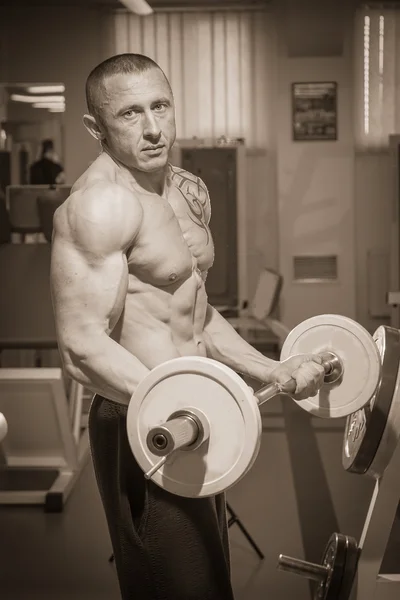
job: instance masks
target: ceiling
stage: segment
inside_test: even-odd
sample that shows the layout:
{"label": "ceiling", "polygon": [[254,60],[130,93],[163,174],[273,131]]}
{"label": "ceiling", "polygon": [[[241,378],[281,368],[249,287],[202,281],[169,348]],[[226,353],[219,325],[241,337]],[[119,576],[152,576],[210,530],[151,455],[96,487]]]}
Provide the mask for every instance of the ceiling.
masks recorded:
{"label": "ceiling", "polygon": [[[271,0],[148,0],[148,3],[154,8],[167,8],[171,7],[184,9],[188,7],[199,6],[206,6],[227,5],[232,6],[236,5],[241,6],[250,6],[256,4],[266,4]],[[1,6],[57,6],[78,5],[83,6],[104,5],[112,7],[122,7],[122,4],[117,0],[1,0]]]}
{"label": "ceiling", "polygon": [[[281,1],[279,0],[146,0],[155,10],[171,8],[184,10],[197,7],[204,8],[214,8],[218,6],[229,8],[247,8],[265,5]],[[0,6],[12,7],[37,6],[87,6],[105,6],[111,8],[124,8],[119,0],[0,0]],[[351,1],[355,5],[378,5],[391,7],[400,5],[400,0],[371,0],[369,3],[368,0],[337,0],[338,6],[342,3],[346,4]],[[324,0],[311,0],[316,3],[323,5]],[[310,0],[303,0],[309,5]],[[299,5],[301,5],[302,0],[298,0]]]}
{"label": "ceiling", "polygon": [[[154,9],[161,8],[180,8],[182,9],[194,7],[215,7],[216,5],[234,7],[248,7],[268,4],[272,0],[148,0],[148,2]],[[121,8],[123,7],[119,0],[1,0],[1,5],[13,7],[20,6],[87,6],[101,5],[110,7]]]}

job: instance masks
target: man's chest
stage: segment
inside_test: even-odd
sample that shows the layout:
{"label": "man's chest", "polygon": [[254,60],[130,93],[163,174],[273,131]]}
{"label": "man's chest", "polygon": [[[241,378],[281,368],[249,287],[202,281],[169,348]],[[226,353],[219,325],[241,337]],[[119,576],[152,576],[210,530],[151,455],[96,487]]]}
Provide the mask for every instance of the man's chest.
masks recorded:
{"label": "man's chest", "polygon": [[131,258],[136,260],[145,257],[147,264],[155,263],[161,259],[165,263],[171,262],[178,271],[188,268],[192,268],[193,260],[198,268],[202,271],[206,271],[212,266],[214,259],[214,245],[210,229],[205,216],[198,206],[194,198],[185,196],[177,188],[171,188],[168,196],[168,200],[152,199],[147,198],[142,204],[143,208],[143,220],[141,230],[132,251]]}
{"label": "man's chest", "polygon": [[208,223],[205,206],[202,205],[198,198],[188,192],[184,194],[174,186],[170,191],[168,199],[168,203],[178,224],[184,238],[189,248],[195,250],[194,254],[212,249],[213,251],[213,242],[211,232]]}

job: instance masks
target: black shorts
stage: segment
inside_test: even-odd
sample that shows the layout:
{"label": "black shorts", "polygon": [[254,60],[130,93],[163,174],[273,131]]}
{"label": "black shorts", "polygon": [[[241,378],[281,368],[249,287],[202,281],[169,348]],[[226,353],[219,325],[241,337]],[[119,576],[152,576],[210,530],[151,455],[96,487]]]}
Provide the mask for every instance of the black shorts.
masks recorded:
{"label": "black shorts", "polygon": [[122,600],[234,600],[230,578],[229,549],[225,494],[204,498],[184,498],[165,491],[151,481],[146,480],[131,451],[126,433],[126,418],[127,408],[96,395],[90,408],[89,429],[92,456],[98,485],[104,507],[112,544]]}

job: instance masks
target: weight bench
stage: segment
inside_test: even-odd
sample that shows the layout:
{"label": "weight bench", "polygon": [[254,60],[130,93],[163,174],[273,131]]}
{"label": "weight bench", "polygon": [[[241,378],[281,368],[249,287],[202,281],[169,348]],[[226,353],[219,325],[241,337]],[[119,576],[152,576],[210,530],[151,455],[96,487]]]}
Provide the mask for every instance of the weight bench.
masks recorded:
{"label": "weight bench", "polygon": [[[37,237],[36,241],[51,241],[52,219],[55,209],[70,195],[71,185],[9,185],[6,189],[6,205],[8,209],[12,233],[20,236],[22,242],[24,242],[27,235],[33,234]],[[54,204],[54,209],[50,213],[48,209],[50,204]],[[39,240],[44,235],[45,240]]]}
{"label": "weight bench", "polygon": [[8,426],[8,432],[0,446],[0,505],[44,505],[45,512],[60,512],[89,457],[90,450],[87,425],[82,418],[83,387],[75,382],[71,382],[68,400],[66,395],[64,378],[61,368],[1,368],[0,373],[0,412],[4,413]]}
{"label": "weight bench", "polygon": [[258,346],[269,345],[272,351],[279,354],[279,351],[290,330],[274,316],[277,310],[283,281],[282,276],[269,269],[264,269],[260,274],[256,288],[255,294],[247,310],[239,311],[239,317],[228,317],[227,320],[243,338],[258,349]]}

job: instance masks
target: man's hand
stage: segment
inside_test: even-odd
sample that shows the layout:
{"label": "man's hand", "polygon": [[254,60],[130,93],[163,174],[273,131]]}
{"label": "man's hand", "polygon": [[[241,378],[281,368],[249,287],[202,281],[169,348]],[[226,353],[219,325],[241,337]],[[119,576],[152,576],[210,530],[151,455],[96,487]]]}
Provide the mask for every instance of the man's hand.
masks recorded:
{"label": "man's hand", "polygon": [[302,354],[291,357],[280,363],[279,366],[272,371],[269,376],[270,381],[282,384],[288,383],[291,379],[295,380],[295,385],[293,382],[293,391],[288,392],[296,400],[302,400],[316,395],[323,383],[325,372],[323,367],[321,358],[317,355],[307,354]]}

